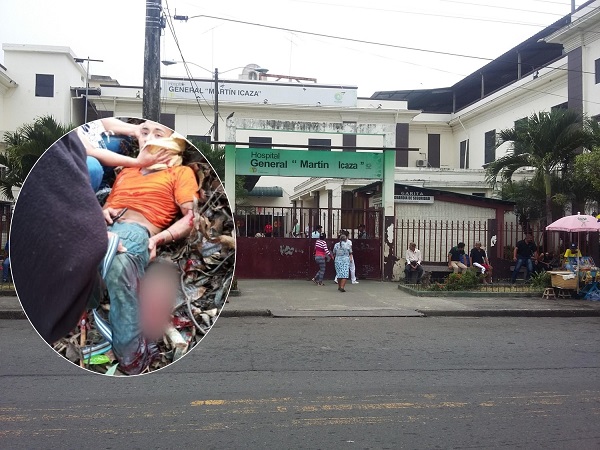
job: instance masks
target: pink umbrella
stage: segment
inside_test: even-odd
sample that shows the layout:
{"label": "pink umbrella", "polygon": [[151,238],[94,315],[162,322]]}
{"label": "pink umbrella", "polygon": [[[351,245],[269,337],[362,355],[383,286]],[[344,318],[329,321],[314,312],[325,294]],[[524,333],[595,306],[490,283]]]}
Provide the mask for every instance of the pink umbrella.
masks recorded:
{"label": "pink umbrella", "polygon": [[593,216],[576,214],[578,215],[573,215],[562,217],[546,227],[546,231],[585,232],[591,232],[600,231],[600,222]]}

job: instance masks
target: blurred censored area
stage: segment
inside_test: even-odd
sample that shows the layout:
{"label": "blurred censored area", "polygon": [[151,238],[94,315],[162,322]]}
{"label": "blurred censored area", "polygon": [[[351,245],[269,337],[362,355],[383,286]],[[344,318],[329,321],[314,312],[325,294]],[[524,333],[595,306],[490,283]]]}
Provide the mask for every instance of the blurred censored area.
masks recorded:
{"label": "blurred censored area", "polygon": [[[226,300],[233,277],[235,257],[234,221],[222,183],[205,157],[182,136],[159,123],[137,119],[108,118],[92,122],[70,132],[50,148],[37,163],[24,184],[15,209],[11,234],[15,286],[23,307],[34,327],[55,350],[70,361],[94,372],[112,375],[135,375],[159,369],[182,357],[210,330]],[[26,237],[31,233],[37,236],[35,243]],[[35,264],[28,255],[40,256]]]}

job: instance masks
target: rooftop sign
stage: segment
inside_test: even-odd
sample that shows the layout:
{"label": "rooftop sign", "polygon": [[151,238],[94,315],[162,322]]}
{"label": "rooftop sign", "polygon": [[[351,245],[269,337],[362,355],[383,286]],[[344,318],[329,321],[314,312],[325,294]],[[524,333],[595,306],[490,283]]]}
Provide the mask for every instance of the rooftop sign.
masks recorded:
{"label": "rooftop sign", "polygon": [[236,148],[236,174],[243,175],[288,176],[382,179],[383,173],[383,153],[359,152],[324,151],[273,149],[254,148]]}
{"label": "rooftop sign", "polygon": [[[357,107],[357,87],[312,85],[308,84],[294,84],[227,81],[219,81],[219,101],[223,102],[280,105],[332,106],[351,107]],[[161,97],[169,99],[199,100],[214,103],[214,80],[162,79]]]}

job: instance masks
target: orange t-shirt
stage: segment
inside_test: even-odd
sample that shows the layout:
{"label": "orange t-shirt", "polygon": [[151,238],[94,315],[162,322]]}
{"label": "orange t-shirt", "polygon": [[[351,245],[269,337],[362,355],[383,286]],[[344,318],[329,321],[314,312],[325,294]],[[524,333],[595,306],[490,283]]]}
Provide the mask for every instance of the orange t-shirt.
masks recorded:
{"label": "orange t-shirt", "polygon": [[152,224],[162,229],[167,228],[180,211],[179,205],[192,201],[197,198],[198,185],[192,169],[185,166],[177,166],[163,170],[154,172],[143,175],[140,168],[125,168],[120,172],[115,181],[113,189],[106,202],[106,206],[118,209],[126,207],[141,213]]}

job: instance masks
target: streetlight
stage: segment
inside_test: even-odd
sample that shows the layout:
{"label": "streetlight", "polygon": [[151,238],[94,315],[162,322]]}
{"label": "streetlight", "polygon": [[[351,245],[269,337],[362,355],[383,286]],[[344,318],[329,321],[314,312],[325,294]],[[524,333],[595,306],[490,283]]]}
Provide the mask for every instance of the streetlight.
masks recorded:
{"label": "streetlight", "polygon": [[74,58],[75,63],[82,63],[87,60],[86,75],[86,87],[85,96],[84,117],[84,123],[87,123],[88,98],[89,86],[89,65],[90,61],[99,62],[103,62],[103,60],[96,59],[92,59],[88,58]]}
{"label": "streetlight", "polygon": [[[210,70],[195,63],[187,61],[186,64],[190,64],[200,68],[212,74],[214,78],[214,112],[213,137],[213,141],[218,142],[219,140],[219,128],[218,124],[219,110],[219,90],[218,86],[219,78],[219,73],[218,68],[214,68],[214,73]],[[184,61],[163,60],[161,63],[166,66],[175,65]],[[257,68],[252,68],[253,71],[263,74],[268,72],[268,69],[259,67],[255,67]],[[237,69],[249,67],[247,66],[239,66],[225,71],[220,73],[226,73]]]}

